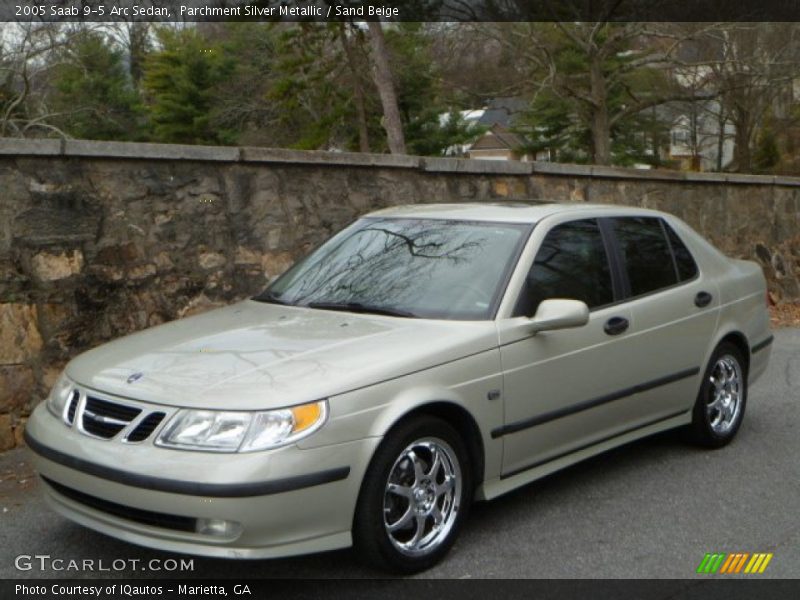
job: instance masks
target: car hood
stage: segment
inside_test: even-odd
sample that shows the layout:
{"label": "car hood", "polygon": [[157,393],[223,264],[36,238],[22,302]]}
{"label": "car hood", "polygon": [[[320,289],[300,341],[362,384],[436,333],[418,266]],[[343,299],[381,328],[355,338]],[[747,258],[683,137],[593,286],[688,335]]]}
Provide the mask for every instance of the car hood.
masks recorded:
{"label": "car hood", "polygon": [[498,345],[494,322],[439,321],[347,313],[261,303],[251,300],[149,329],[101,346],[77,357],[67,365],[67,375],[79,384],[103,392],[142,401],[182,407],[249,410],[275,408],[329,397],[481,352]]}

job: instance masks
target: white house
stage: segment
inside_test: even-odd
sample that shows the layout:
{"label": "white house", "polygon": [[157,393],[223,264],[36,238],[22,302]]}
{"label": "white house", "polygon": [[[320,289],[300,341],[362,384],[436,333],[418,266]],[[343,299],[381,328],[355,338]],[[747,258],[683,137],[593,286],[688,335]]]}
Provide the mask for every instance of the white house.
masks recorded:
{"label": "white house", "polygon": [[711,171],[724,169],[733,160],[735,127],[724,117],[720,103],[716,100],[712,99],[691,103],[681,103],[677,106],[673,105],[673,117],[670,132],[669,158],[678,161],[682,170]]}

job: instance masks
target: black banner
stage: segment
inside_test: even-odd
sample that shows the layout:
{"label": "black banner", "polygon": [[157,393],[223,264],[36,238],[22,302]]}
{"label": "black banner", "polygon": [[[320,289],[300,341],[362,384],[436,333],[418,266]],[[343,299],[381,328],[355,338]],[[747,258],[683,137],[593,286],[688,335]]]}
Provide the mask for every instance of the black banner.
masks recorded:
{"label": "black banner", "polygon": [[467,0],[1,0],[0,5],[0,22],[130,22],[134,21],[165,22],[235,21],[363,21],[367,20],[435,22],[502,21],[600,21],[623,22],[644,21],[687,22],[762,21],[782,21],[791,22],[800,20],[800,0]]}
{"label": "black banner", "polygon": [[752,580],[742,577],[686,580],[471,580],[376,579],[368,580],[157,580],[3,580],[0,584],[0,598],[6,600],[19,599],[124,600],[132,598],[183,600],[194,598],[250,598],[267,599],[322,598],[334,600],[341,598],[388,600],[395,598],[429,598],[439,600],[483,600],[487,598],[553,600],[622,600],[631,598],[653,600],[748,600],[767,597],[771,600],[795,599],[800,595],[800,580]]}

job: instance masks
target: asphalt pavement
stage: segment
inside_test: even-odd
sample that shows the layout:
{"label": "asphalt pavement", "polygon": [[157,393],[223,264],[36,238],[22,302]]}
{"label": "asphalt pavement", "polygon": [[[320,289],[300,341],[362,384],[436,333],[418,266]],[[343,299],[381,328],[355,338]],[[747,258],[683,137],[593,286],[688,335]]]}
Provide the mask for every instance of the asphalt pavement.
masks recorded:
{"label": "asphalt pavement", "polygon": [[[797,578],[800,572],[800,329],[785,329],[776,331],[769,371],[751,388],[745,421],[732,445],[718,451],[701,450],[684,442],[681,436],[671,432],[619,448],[530,485],[494,501],[476,505],[452,553],[438,566],[418,576],[424,578],[692,578],[706,552],[766,552],[775,554],[761,578]],[[243,578],[262,577],[299,578],[372,578],[378,574],[360,565],[349,550],[278,560],[240,561],[194,557],[192,572],[158,572],[146,566],[151,559],[178,559],[187,557],[142,548],[99,534],[70,522],[49,510],[42,500],[42,490],[28,464],[28,450],[23,448],[0,455],[0,578],[53,577],[186,577]],[[14,567],[19,555],[47,555],[67,561],[102,560],[107,567],[114,559],[139,560],[135,567],[109,572],[40,570],[35,560],[28,571]]]}

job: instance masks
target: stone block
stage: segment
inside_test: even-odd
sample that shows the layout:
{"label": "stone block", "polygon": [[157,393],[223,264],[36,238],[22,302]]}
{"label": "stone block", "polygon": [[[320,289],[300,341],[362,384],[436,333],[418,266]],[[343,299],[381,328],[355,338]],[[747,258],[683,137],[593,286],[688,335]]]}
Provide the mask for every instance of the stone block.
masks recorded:
{"label": "stone block", "polygon": [[54,156],[61,153],[62,140],[50,139],[30,139],[0,138],[0,155],[23,156]]}
{"label": "stone block", "polygon": [[0,366],[0,412],[13,412],[18,413],[28,404],[34,391],[35,383],[34,377],[32,371],[29,367],[20,365],[14,365],[10,366]]}
{"label": "stone block", "polygon": [[24,362],[34,357],[42,348],[42,339],[38,329],[37,311],[35,306],[18,303],[0,304],[0,364],[15,364]]}
{"label": "stone block", "polygon": [[124,278],[125,274],[122,268],[118,267],[102,265],[92,265],[88,270],[93,275],[106,282],[116,282],[120,281]]}
{"label": "stone block", "polygon": [[131,267],[128,271],[127,278],[131,280],[140,280],[155,276],[157,272],[156,266],[152,264],[146,264]]}
{"label": "stone block", "polygon": [[237,247],[234,261],[236,265],[261,265],[262,256],[260,252],[243,246]]}
{"label": "stone block", "polygon": [[0,414],[0,451],[10,450],[16,446],[16,441],[12,424],[12,416],[8,414]]}
{"label": "stone block", "polygon": [[30,262],[32,275],[37,280],[41,282],[50,282],[65,279],[77,274],[82,270],[84,263],[83,253],[78,248],[73,250],[62,252],[57,254],[48,252],[39,252],[32,257]]}
{"label": "stone block", "polygon": [[291,254],[287,252],[271,252],[265,254],[262,258],[262,266],[267,277],[272,278],[276,277],[286,271],[295,262]]}
{"label": "stone block", "polygon": [[14,434],[14,438],[16,446],[21,446],[25,445],[24,438],[24,434],[25,426],[27,422],[27,418],[22,417],[18,419],[16,424],[13,429]]}
{"label": "stone block", "polygon": [[40,329],[50,335],[55,331],[62,329],[71,319],[76,317],[77,310],[74,303],[68,301],[63,303],[53,302],[43,303],[39,308],[39,317]]}
{"label": "stone block", "polygon": [[219,253],[213,252],[203,252],[198,257],[198,263],[201,268],[205,270],[212,270],[221,267],[226,264],[227,260],[225,256]]}
{"label": "stone block", "polygon": [[423,167],[426,172],[459,173],[468,173],[488,175],[530,175],[533,171],[533,164],[528,162],[500,160],[502,161],[486,160],[466,159],[427,157],[423,159]]}
{"label": "stone block", "polygon": [[169,253],[162,251],[155,256],[153,260],[158,270],[162,271],[166,271],[171,269],[174,267],[174,263],[170,257]]}
{"label": "stone block", "polygon": [[246,147],[241,149],[241,158],[242,162],[263,163],[307,164],[321,167],[329,166],[408,168],[419,168],[422,159],[416,156],[402,155],[315,151],[307,151],[273,148]]}
{"label": "stone block", "polygon": [[67,140],[64,144],[64,155],[78,157],[99,157],[104,158],[145,159],[213,161],[231,162],[239,160],[240,150],[234,147],[143,143],[138,143],[103,141]]}
{"label": "stone block", "polygon": [[97,251],[95,259],[99,263],[111,265],[121,265],[128,264],[139,259],[141,254],[137,246],[132,242],[125,242],[125,243],[105,245]]}

